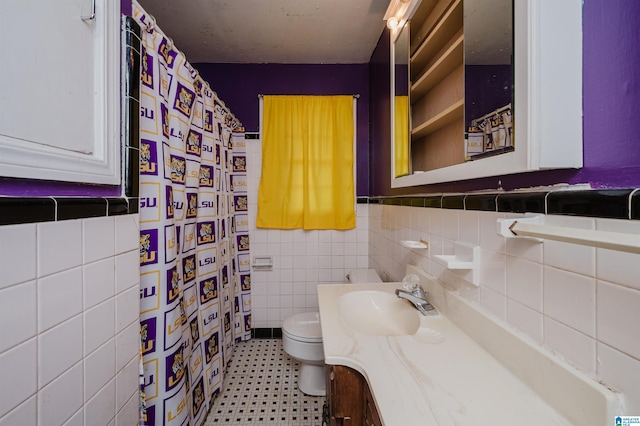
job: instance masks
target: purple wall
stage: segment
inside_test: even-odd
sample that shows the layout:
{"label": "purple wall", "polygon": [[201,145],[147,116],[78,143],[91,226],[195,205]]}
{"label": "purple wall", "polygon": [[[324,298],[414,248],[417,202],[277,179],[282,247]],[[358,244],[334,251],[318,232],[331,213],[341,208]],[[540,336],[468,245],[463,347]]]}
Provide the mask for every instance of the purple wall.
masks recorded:
{"label": "purple wall", "polygon": [[467,65],[465,68],[465,127],[468,128],[472,120],[478,118],[512,102],[512,82],[513,82],[511,65]]}
{"label": "purple wall", "polygon": [[[583,12],[584,166],[581,170],[544,171],[401,189],[390,189],[389,52],[389,36],[387,30],[383,33],[369,64],[340,65],[224,64],[196,64],[202,75],[250,132],[258,130],[258,94],[359,94],[358,121],[357,195],[369,196],[438,192],[455,192],[499,188],[499,180],[504,190],[568,182],[573,184],[588,183],[597,188],[640,187],[640,145],[637,134],[640,127],[640,58],[638,32],[640,21],[640,0],[585,0]],[[72,195],[117,196],[121,188],[0,178],[0,195]],[[121,0],[123,14],[130,14],[131,0]]]}
{"label": "purple wall", "polygon": [[132,4],[131,0],[122,0],[120,1],[121,5],[121,14],[124,16],[131,16],[132,12]]}
{"label": "purple wall", "polygon": [[198,63],[193,65],[231,111],[242,123],[248,132],[259,132],[259,104],[258,95],[289,95],[293,94],[312,95],[359,95],[357,106],[357,195],[364,196],[368,195],[369,181],[369,158],[368,154],[369,128],[369,99],[368,64],[331,64],[323,65],[301,64],[214,64]]}
{"label": "purple wall", "polygon": [[[587,183],[596,188],[611,188],[640,187],[640,141],[637,133],[640,126],[640,59],[638,28],[640,21],[640,2],[633,0],[585,0],[583,8],[583,78],[584,138],[584,167],[579,170],[544,171],[442,184],[399,189],[391,189],[389,179],[389,124],[385,109],[372,106],[372,151],[380,152],[379,156],[372,156],[371,168],[385,173],[384,179],[371,178],[370,196],[442,192],[458,192],[499,188],[499,180],[504,190],[568,182],[572,184]],[[382,67],[371,67],[370,81],[372,85],[381,85],[389,80]],[[388,56],[388,40],[381,40],[373,57],[382,60]],[[374,100],[388,104],[388,100]]]}

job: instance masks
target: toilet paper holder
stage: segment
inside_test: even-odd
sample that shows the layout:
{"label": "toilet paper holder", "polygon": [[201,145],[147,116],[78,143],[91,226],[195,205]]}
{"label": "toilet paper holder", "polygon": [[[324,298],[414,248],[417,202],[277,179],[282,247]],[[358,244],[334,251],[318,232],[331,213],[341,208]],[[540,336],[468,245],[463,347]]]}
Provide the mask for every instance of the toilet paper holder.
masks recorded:
{"label": "toilet paper holder", "polygon": [[253,269],[260,270],[272,270],[273,268],[273,258],[270,256],[255,256],[252,265]]}

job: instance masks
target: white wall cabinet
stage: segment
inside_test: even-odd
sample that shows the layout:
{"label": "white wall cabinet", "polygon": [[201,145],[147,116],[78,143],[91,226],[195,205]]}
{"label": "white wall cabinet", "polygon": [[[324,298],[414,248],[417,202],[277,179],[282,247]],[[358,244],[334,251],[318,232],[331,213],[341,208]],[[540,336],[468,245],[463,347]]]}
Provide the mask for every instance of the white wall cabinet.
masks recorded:
{"label": "white wall cabinet", "polygon": [[21,0],[0,2],[0,106],[0,176],[115,185],[120,184],[120,0]]}
{"label": "white wall cabinet", "polygon": [[[582,0],[519,0],[514,2],[514,120],[515,150],[496,156],[427,170],[398,177],[391,176],[391,188],[424,185],[550,169],[579,168],[583,166],[582,135]],[[412,0],[407,13],[413,13],[422,0]],[[453,142],[461,147],[464,137],[460,134]],[[460,2],[451,0],[451,11]],[[434,156],[443,156],[447,153],[442,150]],[[394,162],[392,152],[392,171]],[[442,0],[438,4],[447,2]]]}

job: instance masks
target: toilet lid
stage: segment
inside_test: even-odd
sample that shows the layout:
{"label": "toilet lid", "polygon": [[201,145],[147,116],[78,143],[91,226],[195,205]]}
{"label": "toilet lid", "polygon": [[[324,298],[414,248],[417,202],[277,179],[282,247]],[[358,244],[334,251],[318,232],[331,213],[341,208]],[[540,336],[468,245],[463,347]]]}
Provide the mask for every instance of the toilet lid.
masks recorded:
{"label": "toilet lid", "polygon": [[287,334],[294,339],[307,342],[318,342],[322,341],[322,337],[319,313],[317,312],[306,312],[293,315],[284,320],[283,325],[283,333]]}

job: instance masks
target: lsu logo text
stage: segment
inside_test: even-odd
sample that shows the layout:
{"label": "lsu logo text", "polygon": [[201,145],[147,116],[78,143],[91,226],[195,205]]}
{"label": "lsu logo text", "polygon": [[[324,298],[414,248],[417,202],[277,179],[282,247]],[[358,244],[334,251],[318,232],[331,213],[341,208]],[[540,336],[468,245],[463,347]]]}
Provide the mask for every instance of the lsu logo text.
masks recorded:
{"label": "lsu logo text", "polygon": [[206,364],[210,363],[214,356],[218,354],[219,350],[219,341],[218,332],[216,332],[211,335],[211,337],[205,341],[205,350]]}
{"label": "lsu logo text", "polygon": [[157,318],[154,317],[141,321],[141,326],[140,331],[142,346],[142,354],[144,355],[155,352],[156,332],[156,319]]}
{"label": "lsu logo text", "polygon": [[191,255],[183,258],[183,278],[185,283],[192,281],[196,276],[195,255]]}
{"label": "lsu logo text", "polygon": [[168,40],[164,37],[159,46],[158,51],[161,54],[169,68],[172,68],[174,64],[174,60],[177,55],[169,46]]}
{"label": "lsu logo text", "polygon": [[140,208],[156,208],[157,206],[157,198],[155,197],[142,197],[140,200]]}
{"label": "lsu logo text", "polygon": [[153,67],[153,57],[146,52],[146,48],[143,47],[141,57],[142,57],[141,66],[141,79],[142,83],[148,87],[153,88],[153,79],[154,81],[153,74],[154,74]]}
{"label": "lsu logo text", "polygon": [[190,119],[195,96],[194,92],[190,90],[181,84],[177,83],[176,97],[173,104],[174,108],[184,115]]}
{"label": "lsu logo text", "polygon": [[175,213],[173,195],[173,191],[171,186],[166,186],[165,188],[166,200],[167,200],[166,207],[166,218],[169,219],[174,217],[174,211]]}
{"label": "lsu logo text", "polygon": [[148,230],[140,231],[140,266],[157,263],[158,247],[158,237],[156,229],[152,229]]}
{"label": "lsu logo text", "polygon": [[247,196],[241,195],[237,196],[234,196],[235,211],[247,211],[248,209],[248,201]]}
{"label": "lsu logo text", "polygon": [[168,109],[163,102],[160,105],[161,108],[162,128],[163,137],[164,136],[168,139],[170,135],[169,122],[169,116]]}
{"label": "lsu logo text", "polygon": [[202,406],[205,399],[204,384],[204,377],[200,377],[200,378],[196,385],[192,391],[192,415],[195,417],[200,410],[201,406]]}
{"label": "lsu logo text", "polygon": [[241,290],[243,291],[247,291],[251,289],[251,277],[248,273],[247,275],[241,275]]}
{"label": "lsu logo text", "polygon": [[236,172],[246,172],[246,160],[245,156],[234,156],[233,159],[233,171]]}
{"label": "lsu logo text", "polygon": [[213,131],[213,112],[209,110],[205,110],[204,119],[204,130],[210,133],[214,132]]}
{"label": "lsu logo text", "polygon": [[169,390],[173,389],[180,381],[184,375],[185,370],[185,366],[183,356],[183,347],[179,345],[179,347],[175,353],[169,355],[166,359],[166,389]]}
{"label": "lsu logo text", "polygon": [[189,218],[195,218],[197,215],[198,200],[197,193],[187,193],[187,202],[188,204],[186,213],[186,217]]}
{"label": "lsu logo text", "polygon": [[218,297],[218,292],[217,277],[214,277],[201,281],[199,287],[200,298],[200,302],[203,304],[217,297]]}
{"label": "lsu logo text", "polygon": [[215,222],[201,222],[197,224],[197,229],[198,233],[197,238],[197,243],[198,245],[211,243],[215,242]]}
{"label": "lsu logo text", "polygon": [[157,153],[156,142],[144,139],[140,139],[140,174],[149,175],[157,175]]}
{"label": "lsu logo text", "polygon": [[199,178],[199,183],[201,187],[208,187],[213,188],[213,167],[205,165],[200,165]]}
{"label": "lsu logo text", "polygon": [[167,271],[167,280],[168,286],[166,302],[168,304],[172,304],[180,295],[180,278],[177,266],[175,266]]}
{"label": "lsu logo text", "polygon": [[184,158],[172,155],[171,154],[169,161],[170,176],[172,182],[176,183],[185,184],[186,163]]}
{"label": "lsu logo text", "polygon": [[186,143],[186,152],[189,154],[193,154],[199,156],[201,155],[202,135],[195,131],[191,130],[188,135]]}

